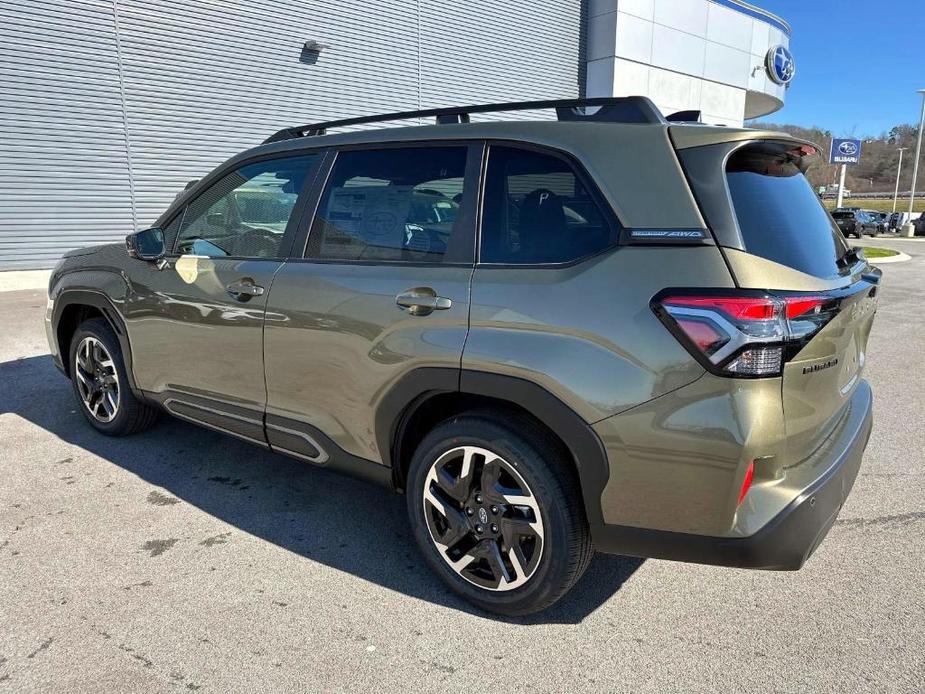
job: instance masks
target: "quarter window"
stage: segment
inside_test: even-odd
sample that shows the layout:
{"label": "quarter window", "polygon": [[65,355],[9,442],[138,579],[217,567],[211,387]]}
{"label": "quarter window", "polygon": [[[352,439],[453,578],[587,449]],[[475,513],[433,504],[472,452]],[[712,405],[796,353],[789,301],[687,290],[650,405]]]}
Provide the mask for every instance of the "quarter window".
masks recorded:
{"label": "quarter window", "polygon": [[600,251],[616,243],[617,233],[571,165],[560,157],[531,150],[492,145],[489,152],[482,223],[480,260],[487,263],[528,264],[565,263]]}
{"label": "quarter window", "polygon": [[312,258],[352,261],[444,262],[465,256],[463,221],[460,211],[463,199],[467,146],[448,147],[414,147],[342,151],[338,154],[310,233],[307,255]]}
{"label": "quarter window", "polygon": [[272,258],[280,256],[282,249],[282,240],[300,192],[310,171],[316,162],[318,155],[310,155],[269,160],[242,167],[225,176],[190,203],[181,217],[176,249],[178,253],[214,257]]}

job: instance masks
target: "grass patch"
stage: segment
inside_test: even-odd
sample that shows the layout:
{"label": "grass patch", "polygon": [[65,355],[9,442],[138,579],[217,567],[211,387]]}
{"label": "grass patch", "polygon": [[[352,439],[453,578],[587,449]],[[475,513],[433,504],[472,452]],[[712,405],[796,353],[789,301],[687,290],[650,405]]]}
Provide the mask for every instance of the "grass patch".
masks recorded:
{"label": "grass patch", "polygon": [[[893,204],[892,198],[886,199],[865,199],[845,198],[843,202],[843,206],[850,207],[858,207],[874,211],[891,213]],[[914,201],[914,218],[925,210],[925,200],[917,196]],[[898,200],[897,211],[907,212],[909,202],[907,197],[904,201],[902,198]],[[825,199],[823,202],[826,208],[830,210],[835,209],[836,199]]]}
{"label": "grass patch", "polygon": [[900,252],[893,250],[884,248],[864,246],[856,246],[855,248],[863,251],[866,258],[871,259],[889,257],[898,255]]}

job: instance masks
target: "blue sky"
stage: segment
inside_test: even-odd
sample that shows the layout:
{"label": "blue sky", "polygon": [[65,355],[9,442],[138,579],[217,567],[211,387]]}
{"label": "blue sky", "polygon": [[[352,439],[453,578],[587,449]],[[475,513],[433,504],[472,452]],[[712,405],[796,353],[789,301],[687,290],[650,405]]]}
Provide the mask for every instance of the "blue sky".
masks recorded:
{"label": "blue sky", "polygon": [[918,123],[923,99],[915,90],[925,88],[925,0],[751,0],[757,5],[786,19],[794,27],[790,47],[795,59],[797,71],[781,111],[761,119],[766,122],[789,123],[808,127],[815,125],[832,130],[835,135],[876,135],[899,123]]}

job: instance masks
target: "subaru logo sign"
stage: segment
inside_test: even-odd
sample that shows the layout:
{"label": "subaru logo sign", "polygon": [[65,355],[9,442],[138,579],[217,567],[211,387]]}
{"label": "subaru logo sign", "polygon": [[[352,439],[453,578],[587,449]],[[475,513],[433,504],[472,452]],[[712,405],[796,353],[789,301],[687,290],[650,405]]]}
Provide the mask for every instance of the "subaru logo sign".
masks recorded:
{"label": "subaru logo sign", "polygon": [[861,141],[856,139],[838,138],[833,138],[829,158],[829,163],[842,165],[854,165],[859,163],[861,152]]}
{"label": "subaru logo sign", "polygon": [[766,65],[767,71],[773,82],[780,85],[788,85],[794,77],[795,71],[795,63],[792,55],[788,48],[782,45],[776,45],[769,50],[766,57]]}
{"label": "subaru logo sign", "polygon": [[851,156],[856,154],[858,150],[857,144],[852,141],[844,141],[839,144],[838,149],[839,152],[847,156]]}

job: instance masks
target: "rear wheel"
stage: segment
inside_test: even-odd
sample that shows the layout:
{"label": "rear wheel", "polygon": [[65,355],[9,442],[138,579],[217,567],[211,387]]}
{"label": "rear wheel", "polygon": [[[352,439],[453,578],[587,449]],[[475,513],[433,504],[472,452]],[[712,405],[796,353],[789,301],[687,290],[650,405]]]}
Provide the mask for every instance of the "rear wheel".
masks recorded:
{"label": "rear wheel", "polygon": [[94,318],[81,324],[72,337],[69,355],[69,370],[73,387],[83,414],[89,423],[100,432],[112,436],[121,436],[135,433],[153,426],[158,414],[156,409],[137,399],[131,391],[118,338],[104,319]]}
{"label": "rear wheel", "polygon": [[407,493],[408,511],[417,542],[430,566],[454,591],[482,609],[513,616],[537,612],[555,602],[580,578],[591,558],[592,550],[576,474],[557,443],[530,421],[504,416],[509,425],[503,426],[487,413],[475,413],[450,419],[434,429],[420,444],[410,465]]}

